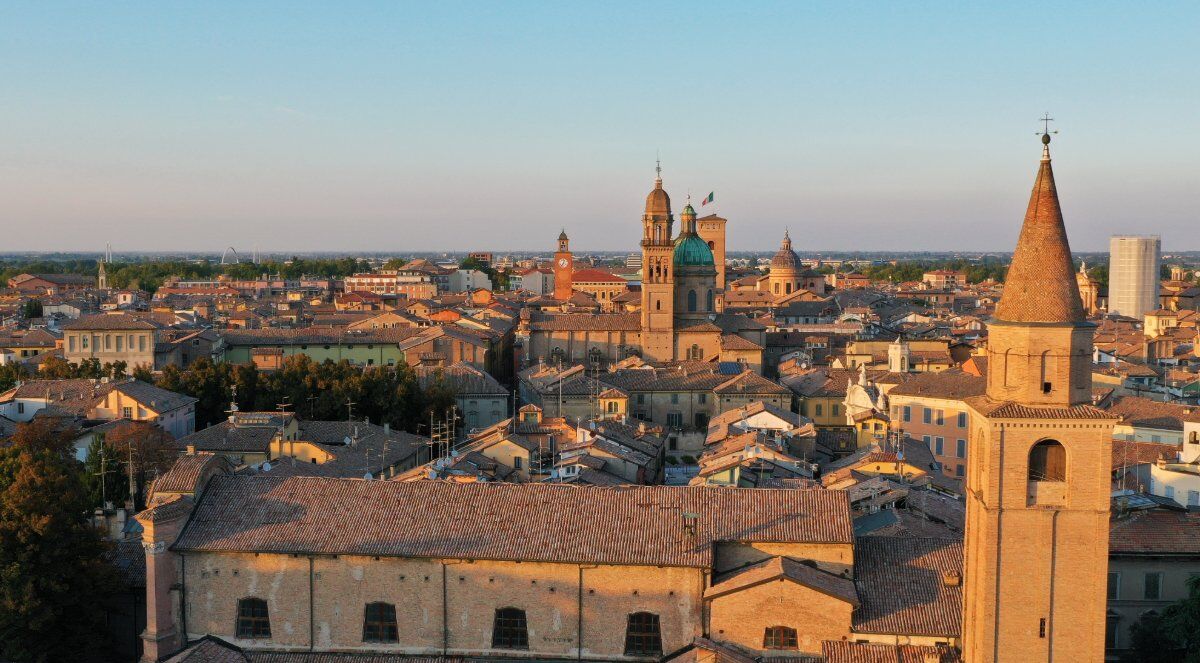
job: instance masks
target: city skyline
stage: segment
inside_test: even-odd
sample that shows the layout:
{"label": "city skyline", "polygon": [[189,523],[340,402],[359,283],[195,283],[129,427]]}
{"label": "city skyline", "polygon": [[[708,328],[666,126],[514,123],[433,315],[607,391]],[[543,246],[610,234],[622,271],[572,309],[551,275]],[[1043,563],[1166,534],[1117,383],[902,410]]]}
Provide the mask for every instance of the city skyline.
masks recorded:
{"label": "city skyline", "polygon": [[1113,234],[1158,233],[1167,252],[1200,249],[1189,234],[1199,198],[1186,167],[1200,143],[1191,115],[1200,90],[1184,34],[1198,10],[1186,4],[1162,5],[1154,12],[1072,5],[1001,12],[955,6],[868,12],[857,6],[706,8],[666,4],[625,12],[529,4],[407,8],[367,5],[351,16],[319,8],[263,5],[204,8],[22,6],[0,8],[0,21],[18,27],[1,47],[12,96],[24,102],[0,108],[0,117],[11,130],[0,185],[9,251],[98,250],[109,240],[121,251],[220,250],[229,245],[268,251],[550,251],[562,226],[581,250],[636,251],[639,210],[661,154],[665,186],[677,207],[715,191],[714,210],[729,219],[730,251],[770,251],[789,227],[798,251],[879,250],[1004,251],[1013,245],[1026,200],[1028,159],[1037,154],[1037,117],[1048,110],[1057,119],[1056,165],[1072,185],[1061,194],[1076,252],[1103,251]]}

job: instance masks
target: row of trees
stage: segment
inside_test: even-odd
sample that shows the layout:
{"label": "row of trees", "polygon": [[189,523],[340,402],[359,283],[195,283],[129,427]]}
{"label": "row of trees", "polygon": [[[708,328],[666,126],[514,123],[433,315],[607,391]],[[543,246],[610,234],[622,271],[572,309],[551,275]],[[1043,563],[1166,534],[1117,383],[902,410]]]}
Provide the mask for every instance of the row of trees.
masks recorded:
{"label": "row of trees", "polygon": [[990,279],[1002,282],[1006,276],[1007,264],[998,258],[984,258],[981,263],[960,259],[937,261],[904,261],[868,266],[862,272],[873,280],[887,280],[895,283],[920,281],[924,273],[937,270],[947,270],[964,272],[968,283],[977,283]]}
{"label": "row of trees", "polygon": [[[44,361],[36,374],[32,373],[25,365],[14,363],[0,365],[0,392],[11,388],[19,381],[26,381],[32,379],[46,379],[55,380],[85,378],[93,379],[110,378],[121,378],[128,375],[128,366],[126,361],[106,362],[102,364],[97,358],[90,358],[78,363],[70,363],[60,357],[51,356]],[[134,370],[134,375],[148,382],[154,380],[148,369]]]}
{"label": "row of trees", "polygon": [[[135,262],[115,262],[104,265],[109,286],[120,289],[139,288],[152,293],[169,277],[178,277],[182,279],[210,279],[222,274],[237,279],[254,279],[265,273],[292,279],[305,275],[329,277],[343,277],[368,268],[368,263],[352,257],[308,259],[294,257],[286,261],[269,260],[260,262],[222,265],[212,260],[151,260]],[[22,273],[62,273],[96,275],[100,266],[96,259],[62,259],[58,260],[14,260],[0,261],[0,283]]]}
{"label": "row of trees", "polygon": [[422,389],[413,370],[408,365],[362,367],[345,362],[317,362],[302,354],[286,358],[280,370],[268,373],[258,371],[253,364],[214,363],[203,357],[184,369],[168,365],[154,381],[159,387],[198,398],[195,422],[199,430],[225,418],[232,401],[243,411],[273,411],[285,404],[302,418],[310,420],[345,420],[350,413],[347,403],[353,403],[352,413],[355,418],[367,418],[375,424],[387,423],[399,430],[426,434],[431,412],[439,419],[454,403],[455,391],[447,381],[437,380]]}

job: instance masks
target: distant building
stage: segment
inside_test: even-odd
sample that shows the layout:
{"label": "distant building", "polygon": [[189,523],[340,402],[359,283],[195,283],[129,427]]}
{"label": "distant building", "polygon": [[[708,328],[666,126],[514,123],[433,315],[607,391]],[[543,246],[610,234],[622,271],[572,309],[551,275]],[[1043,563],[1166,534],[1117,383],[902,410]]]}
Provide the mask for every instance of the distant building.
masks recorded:
{"label": "distant building", "polygon": [[8,279],[8,287],[23,293],[45,293],[54,294],[72,291],[90,289],[95,287],[95,279],[89,276],[76,274],[31,274],[23,273]]}
{"label": "distant building", "polygon": [[147,319],[123,313],[109,313],[105,314],[84,315],[63,325],[64,335],[64,358],[71,363],[78,364],[86,360],[95,358],[103,364],[124,361],[130,371],[139,366],[157,369],[155,358],[156,345],[159,339],[160,325]]}
{"label": "distant building", "polygon": [[1161,252],[1161,244],[1159,236],[1112,236],[1110,243],[1109,289],[1109,312],[1139,319],[1147,313],[1159,308],[1158,300]]}

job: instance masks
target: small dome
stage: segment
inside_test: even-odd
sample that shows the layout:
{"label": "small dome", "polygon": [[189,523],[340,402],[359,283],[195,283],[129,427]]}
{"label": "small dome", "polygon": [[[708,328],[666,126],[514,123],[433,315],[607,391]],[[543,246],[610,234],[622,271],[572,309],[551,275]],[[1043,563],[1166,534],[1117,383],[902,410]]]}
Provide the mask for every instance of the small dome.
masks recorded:
{"label": "small dome", "polygon": [[673,264],[678,267],[714,267],[714,258],[712,252],[706,242],[694,233],[684,233],[675,241],[673,255]]}
{"label": "small dome", "polygon": [[661,180],[656,180],[655,187],[649,194],[646,200],[645,213],[649,215],[662,216],[671,214],[670,203],[670,199],[666,191],[662,188],[662,184]]}
{"label": "small dome", "polygon": [[771,261],[771,272],[784,271],[795,271],[801,268],[802,263],[791,247],[791,241],[789,236],[785,231],[785,236],[779,250],[773,257]]}
{"label": "small dome", "polygon": [[695,216],[696,212],[689,202],[685,207],[682,212],[682,216]]}
{"label": "small dome", "polygon": [[567,234],[565,232],[565,228],[560,234],[558,238],[560,242],[561,241],[565,241],[568,240]]}

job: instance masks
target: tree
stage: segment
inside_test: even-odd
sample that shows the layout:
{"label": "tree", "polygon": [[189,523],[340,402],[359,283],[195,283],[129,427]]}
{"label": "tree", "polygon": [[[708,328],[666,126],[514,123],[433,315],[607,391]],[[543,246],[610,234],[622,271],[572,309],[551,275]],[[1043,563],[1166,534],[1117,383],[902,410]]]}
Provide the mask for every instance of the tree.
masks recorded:
{"label": "tree", "polygon": [[124,479],[127,471],[121,457],[116,450],[106,443],[102,435],[95,435],[89,447],[83,468],[82,480],[88,495],[88,503],[91,508],[103,507],[106,502],[121,504],[128,495],[128,482]]}
{"label": "tree", "polygon": [[88,499],[73,452],[73,431],[61,428],[51,420],[39,420],[17,426],[11,446],[0,451],[0,659],[22,661],[106,660],[111,648],[106,640],[105,613],[106,598],[118,587],[115,572],[101,557],[106,547],[88,521]]}
{"label": "tree", "polygon": [[135,498],[135,511],[144,508],[147,489],[150,481],[169,468],[178,456],[178,451],[173,445],[173,436],[156,424],[148,421],[122,421],[104,435],[104,441],[123,462],[127,473],[131,471]]}
{"label": "tree", "polygon": [[1189,596],[1163,609],[1161,613],[1152,610],[1145,613],[1130,627],[1131,647],[1122,654],[1122,661],[1129,663],[1200,663],[1200,576],[1194,576],[1187,581]]}
{"label": "tree", "polygon": [[43,305],[40,299],[35,298],[26,301],[21,307],[22,316],[26,319],[39,318],[43,316]]}

